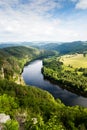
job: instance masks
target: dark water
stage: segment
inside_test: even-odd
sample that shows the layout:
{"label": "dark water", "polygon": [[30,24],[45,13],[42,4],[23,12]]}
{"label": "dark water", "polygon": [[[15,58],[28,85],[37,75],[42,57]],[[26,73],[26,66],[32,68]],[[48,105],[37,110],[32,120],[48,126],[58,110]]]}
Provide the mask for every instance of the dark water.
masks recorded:
{"label": "dark water", "polygon": [[82,106],[87,107],[87,98],[85,98],[81,96],[79,96],[66,90],[61,88],[57,85],[55,85],[51,83],[49,82],[51,81],[44,80],[43,76],[41,72],[41,69],[43,65],[42,64],[42,60],[37,60],[35,61],[30,63],[29,65],[25,66],[22,74],[24,80],[27,85],[29,85],[36,86],[40,88],[48,91],[56,98],[62,99],[61,100],[62,102],[67,105],[71,106],[78,105]]}

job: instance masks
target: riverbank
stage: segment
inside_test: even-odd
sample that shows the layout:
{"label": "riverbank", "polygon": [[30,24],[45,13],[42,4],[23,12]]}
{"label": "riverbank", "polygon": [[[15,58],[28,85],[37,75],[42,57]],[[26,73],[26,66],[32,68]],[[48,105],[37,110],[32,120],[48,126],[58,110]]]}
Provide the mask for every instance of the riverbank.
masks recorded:
{"label": "riverbank", "polygon": [[71,92],[80,96],[87,97],[87,92],[80,91],[79,89],[75,88],[75,86],[68,86],[60,79],[61,80],[57,80],[49,76],[45,75],[43,70],[42,68],[42,73],[44,77],[45,80],[48,80],[52,83],[61,87],[62,88],[67,90]]}
{"label": "riverbank", "polygon": [[51,58],[49,59],[45,59],[43,62],[43,66],[44,64],[42,71],[43,74],[45,79],[47,79],[63,88],[64,89],[66,89],[72,92],[82,96],[87,97],[87,79],[85,75],[84,76],[84,72],[80,72],[80,69],[76,68],[75,69],[70,66],[66,66],[57,58],[53,59]]}
{"label": "riverbank", "polygon": [[21,75],[23,71],[24,66],[28,64],[34,60],[41,58],[43,58],[49,56],[55,55],[55,53],[51,51],[40,50],[36,48],[29,47],[19,46],[14,46],[16,47],[11,47],[0,49],[0,78],[5,79],[9,79],[7,80],[13,81],[19,84],[23,84],[23,80],[21,76]]}
{"label": "riverbank", "polygon": [[87,98],[81,96],[71,92],[60,86],[55,84],[49,80],[44,79],[43,74],[41,72],[41,68],[43,67],[42,60],[37,60],[35,61],[34,61],[28,65],[24,67],[24,69],[22,75],[24,80],[27,85],[29,85],[41,88],[42,89],[47,91],[52,94],[55,99],[58,99],[59,98],[64,104],[69,106],[73,106],[77,105],[87,107]]}

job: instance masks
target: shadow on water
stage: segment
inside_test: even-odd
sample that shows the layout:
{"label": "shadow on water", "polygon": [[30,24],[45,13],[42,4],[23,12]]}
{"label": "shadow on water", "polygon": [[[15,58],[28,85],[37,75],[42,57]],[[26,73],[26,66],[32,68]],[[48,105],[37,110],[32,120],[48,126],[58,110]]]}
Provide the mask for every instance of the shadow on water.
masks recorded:
{"label": "shadow on water", "polygon": [[56,85],[47,80],[45,80],[41,72],[41,68],[43,67],[42,62],[42,60],[37,60],[30,63],[30,64],[24,67],[22,75],[24,80],[27,85],[30,85],[35,86],[48,91],[49,92],[56,98],[62,99],[61,100],[62,102],[67,105],[71,106],[78,105],[82,106],[87,107],[87,98],[80,96],[77,95],[58,86],[59,85]]}

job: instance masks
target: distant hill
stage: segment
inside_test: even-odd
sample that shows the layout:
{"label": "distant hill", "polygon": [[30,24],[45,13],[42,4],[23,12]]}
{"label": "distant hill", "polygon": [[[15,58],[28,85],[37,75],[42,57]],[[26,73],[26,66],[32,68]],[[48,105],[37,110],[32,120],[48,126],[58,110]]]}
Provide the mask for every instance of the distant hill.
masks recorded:
{"label": "distant hill", "polygon": [[83,42],[85,41],[75,41],[73,42],[64,42],[66,43],[58,42],[59,43],[55,42],[19,42],[7,43],[9,42],[5,43],[1,43],[0,46],[0,48],[12,47],[17,46],[23,46],[30,47],[28,46],[34,47],[40,49],[50,50],[54,51],[52,50],[59,52],[59,54],[64,54],[77,53],[81,53],[85,51],[87,51],[87,41]]}
{"label": "distant hill", "polygon": [[53,50],[57,51],[61,54],[75,53],[81,53],[85,51],[87,51],[87,42],[79,41],[73,41],[75,42],[61,43],[62,44],[56,43],[50,43],[40,46],[38,46],[38,48],[43,49],[49,50]]}
{"label": "distant hill", "polygon": [[29,47],[27,46],[36,47],[41,46],[49,43],[47,42],[1,42],[0,44],[0,48],[4,48],[18,46],[26,46]]}

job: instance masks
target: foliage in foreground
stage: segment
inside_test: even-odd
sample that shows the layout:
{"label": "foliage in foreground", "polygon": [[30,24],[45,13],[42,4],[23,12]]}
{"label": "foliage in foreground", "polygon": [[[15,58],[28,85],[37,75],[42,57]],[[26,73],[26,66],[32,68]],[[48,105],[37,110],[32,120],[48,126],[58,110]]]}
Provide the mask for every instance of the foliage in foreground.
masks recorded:
{"label": "foliage in foreground", "polygon": [[11,120],[7,121],[4,125],[4,130],[19,130],[19,125],[17,121],[15,120]]}
{"label": "foliage in foreground", "polygon": [[[14,127],[16,128],[15,130],[18,130],[20,124],[20,128],[21,130],[21,125],[24,130],[60,130],[82,130],[82,129],[86,130],[87,128],[87,108],[85,108],[77,106],[72,107],[66,106],[58,99],[56,101],[52,96],[52,95],[47,92],[42,90],[38,88],[28,86],[24,86],[18,85],[13,82],[9,82],[8,80],[0,80],[0,113],[4,112],[5,113],[11,116],[11,121],[9,121],[5,124],[5,128],[8,130],[14,130]],[[3,106],[3,110],[2,108]]]}

